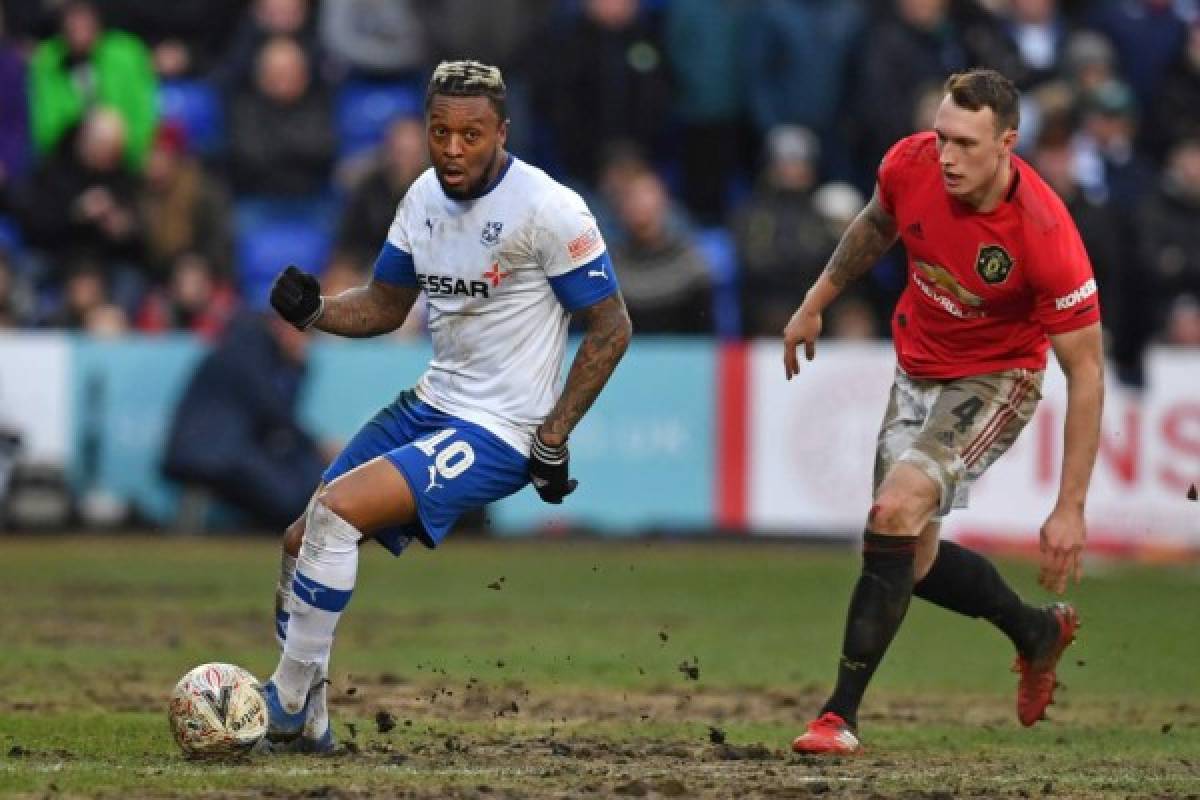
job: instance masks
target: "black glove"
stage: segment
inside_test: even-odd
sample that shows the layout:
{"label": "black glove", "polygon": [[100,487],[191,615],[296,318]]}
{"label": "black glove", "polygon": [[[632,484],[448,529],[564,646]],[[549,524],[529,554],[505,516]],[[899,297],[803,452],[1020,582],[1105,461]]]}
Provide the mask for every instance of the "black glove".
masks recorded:
{"label": "black glove", "polygon": [[528,471],[534,487],[543,501],[553,504],[561,504],[564,498],[576,489],[578,481],[568,477],[569,452],[565,442],[558,446],[547,445],[541,440],[540,430],[534,434],[529,462]]}
{"label": "black glove", "polygon": [[304,331],[313,324],[324,310],[324,302],[321,296],[319,283],[316,278],[293,265],[289,266],[277,276],[272,286],[270,294],[270,303],[281,316],[299,330]]}

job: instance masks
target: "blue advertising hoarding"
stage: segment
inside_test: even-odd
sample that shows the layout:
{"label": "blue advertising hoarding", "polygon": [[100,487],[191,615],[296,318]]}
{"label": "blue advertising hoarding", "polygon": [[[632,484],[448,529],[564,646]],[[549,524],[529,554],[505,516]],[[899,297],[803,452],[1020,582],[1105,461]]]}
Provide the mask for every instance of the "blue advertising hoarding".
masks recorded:
{"label": "blue advertising hoarding", "polygon": [[[530,487],[489,509],[488,518],[497,533],[515,535],[542,533],[560,526],[585,526],[602,533],[631,534],[650,528],[702,528],[711,525],[713,504],[714,349],[708,341],[637,339],[603,393],[571,438],[572,472],[582,485],[562,506],[544,505]],[[167,525],[174,516],[177,492],[159,473],[164,439],[175,403],[206,347],[187,335],[107,340],[75,338],[71,353],[71,479],[76,488],[98,490],[131,503],[145,518]],[[381,339],[362,343],[320,338],[311,348],[309,379],[302,396],[300,419],[320,438],[343,442],[402,389],[413,386],[431,357],[428,342]]]}

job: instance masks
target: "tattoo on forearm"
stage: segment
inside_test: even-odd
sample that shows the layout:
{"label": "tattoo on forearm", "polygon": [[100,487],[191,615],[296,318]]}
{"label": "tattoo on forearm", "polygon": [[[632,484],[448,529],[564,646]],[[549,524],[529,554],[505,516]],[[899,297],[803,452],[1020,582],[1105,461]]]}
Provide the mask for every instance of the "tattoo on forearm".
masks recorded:
{"label": "tattoo on forearm", "polygon": [[584,310],[586,333],[575,356],[563,391],[554,407],[542,424],[542,431],[549,436],[567,436],[594,402],[628,347],[632,331],[628,315],[620,295],[614,295]]}
{"label": "tattoo on forearm", "polygon": [[347,290],[335,296],[326,298],[324,312],[316,324],[317,329],[351,338],[363,338],[393,331],[403,323],[416,298],[417,290],[406,288],[389,288],[374,284]]}
{"label": "tattoo on forearm", "polygon": [[895,221],[880,205],[877,198],[873,198],[847,229],[826,266],[825,273],[836,287],[842,289],[868,272],[895,241],[897,236]]}

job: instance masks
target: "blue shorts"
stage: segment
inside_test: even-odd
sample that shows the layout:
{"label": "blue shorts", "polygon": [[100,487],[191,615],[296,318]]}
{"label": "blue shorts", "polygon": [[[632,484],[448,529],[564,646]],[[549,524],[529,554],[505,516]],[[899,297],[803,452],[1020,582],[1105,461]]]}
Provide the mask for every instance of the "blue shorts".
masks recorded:
{"label": "blue shorts", "polygon": [[381,455],[388,459],[405,477],[416,504],[419,521],[375,532],[374,537],[395,555],[399,555],[415,536],[432,549],[443,540],[460,515],[515,493],[528,483],[528,459],[483,427],[444,413],[421,401],[413,390],[402,392],[394,402],[380,411],[353,438],[322,476],[326,484]]}

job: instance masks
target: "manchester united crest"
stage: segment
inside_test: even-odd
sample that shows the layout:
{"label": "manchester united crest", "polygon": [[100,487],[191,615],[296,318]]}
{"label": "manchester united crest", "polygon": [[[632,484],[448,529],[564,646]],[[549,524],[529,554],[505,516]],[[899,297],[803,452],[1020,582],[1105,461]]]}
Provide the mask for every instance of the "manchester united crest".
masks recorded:
{"label": "manchester united crest", "polygon": [[1006,280],[1013,267],[1013,261],[1010,255],[1000,245],[985,245],[980,248],[977,258],[976,269],[981,278],[989,285],[1002,283]]}

